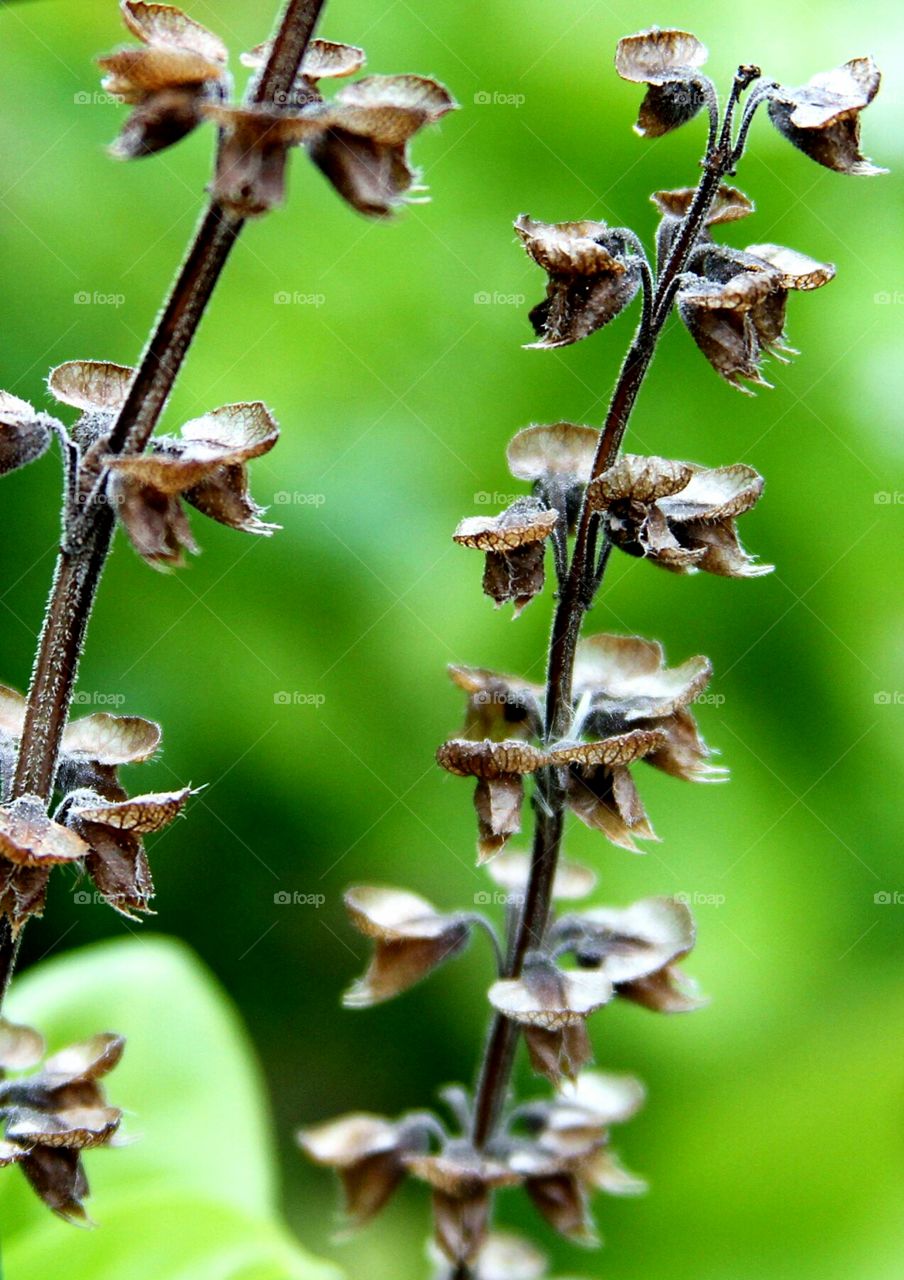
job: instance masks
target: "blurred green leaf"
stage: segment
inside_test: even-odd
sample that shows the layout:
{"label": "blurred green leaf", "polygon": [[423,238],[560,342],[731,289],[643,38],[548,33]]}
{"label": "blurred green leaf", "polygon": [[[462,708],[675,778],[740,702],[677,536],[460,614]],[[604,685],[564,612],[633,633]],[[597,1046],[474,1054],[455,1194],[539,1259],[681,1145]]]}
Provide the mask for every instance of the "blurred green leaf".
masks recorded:
{"label": "blurred green leaf", "polygon": [[48,1214],[15,1169],[0,1181],[4,1258],[10,1276],[82,1276],[158,1280],[289,1277],[310,1280],[336,1278],[336,1270],[308,1259],[277,1219],[270,1123],[254,1053],[232,1006],[209,973],[185,946],[166,938],[151,937],[96,945],[42,964],[15,983],[8,1002],[9,1016],[40,1028],[52,1051],[98,1030],[114,1029],[127,1037],[127,1054],[109,1081],[110,1100],[127,1111],[122,1132],[139,1140],[121,1149],[90,1152],[85,1159],[92,1190],[89,1210],[101,1225],[96,1231],[79,1232]]}

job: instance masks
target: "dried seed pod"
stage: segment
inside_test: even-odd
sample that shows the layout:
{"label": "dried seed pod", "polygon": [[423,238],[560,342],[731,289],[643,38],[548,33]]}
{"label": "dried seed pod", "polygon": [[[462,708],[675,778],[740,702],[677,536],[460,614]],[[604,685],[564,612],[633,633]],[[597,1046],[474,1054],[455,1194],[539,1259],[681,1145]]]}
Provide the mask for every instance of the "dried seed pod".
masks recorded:
{"label": "dried seed pod", "polygon": [[641,284],[640,260],[631,234],[624,228],[611,229],[603,222],[585,221],[547,224],[522,213],[513,225],[527,253],[548,274],[547,298],[531,310],[529,318],[539,339],[532,347],[550,349],[568,345],[587,337],[613,319],[633,300]]}
{"label": "dried seed pod", "polygon": [[335,1169],[343,1186],[346,1213],[352,1226],[361,1227],[384,1207],[406,1174],[406,1158],[428,1150],[428,1132],[421,1122],[404,1117],[395,1122],[367,1113],[353,1113],[329,1122],[300,1130],[296,1138],[302,1150],[315,1162]]}
{"label": "dried seed pod", "polygon": [[486,554],[483,590],[498,606],[509,601],[514,603],[516,616],[542,590],[545,579],[544,557],[546,540],[554,530],[559,514],[557,510],[546,508],[537,498],[521,498],[496,517],[471,517],[461,521],[453,534],[453,540],[460,545],[478,549]]}
{"label": "dried seed pod", "polygon": [[770,119],[778,131],[796,147],[818,163],[835,171],[860,176],[882,175],[888,171],[874,166],[860,151],[860,112],[872,102],[880,87],[881,73],[871,57],[859,57],[830,71],[816,75],[805,85],[799,88],[775,87],[771,93],[768,108]]}
{"label": "dried seed pod", "polygon": [[357,211],[372,218],[391,215],[416,187],[419,175],[410,167],[406,146],[417,131],[439,119],[458,106],[444,86],[428,78],[411,75],[371,76],[341,89],[319,118],[325,127],[308,142],[309,155],[341,196]]}
{"label": "dried seed pod", "polygon": [[517,478],[532,481],[536,492],[544,501],[545,505],[565,512],[569,531],[574,529],[585,487],[589,481],[600,436],[598,429],[569,422],[560,422],[552,425],[534,425],[519,431],[509,443],[506,454],[511,474]]}
{"label": "dried seed pod", "polygon": [[468,695],[466,719],[462,732],[465,737],[473,739],[491,738],[497,740],[520,736],[527,738],[540,736],[542,728],[544,687],[516,677],[458,664],[450,664],[446,669],[454,683]]}
{"label": "dried seed pod", "polygon": [[0,391],[0,475],[6,474],[40,458],[49,448],[54,420],[42,414],[38,414],[29,403],[5,391]]}
{"label": "dried seed pod", "polygon": [[655,27],[621,39],[616,50],[615,65],[618,75],[627,81],[646,84],[648,88],[641,105],[635,131],[644,137],[658,137],[688,122],[701,110],[706,100],[705,79],[698,71],[708,57],[707,49],[697,38],[688,32],[672,29],[662,30]]}
{"label": "dried seed pod", "polygon": [[564,1075],[572,1079],[593,1057],[585,1025],[587,1016],[613,999],[612,985],[601,971],[567,971],[559,969],[551,960],[539,955],[532,955],[526,960],[519,979],[500,979],[490,987],[489,1000],[496,1010],[522,1026],[534,1069],[558,1086]]}
{"label": "dried seed pod", "polygon": [[435,1237],[437,1245],[445,1257],[454,1264],[472,1264],[486,1242],[491,1190],[517,1185],[521,1180],[517,1173],[500,1161],[481,1155],[466,1142],[449,1142],[440,1154],[415,1156],[407,1160],[407,1167],[413,1176],[428,1183],[432,1189]]}
{"label": "dried seed pod", "polygon": [[181,140],[201,122],[205,103],[222,96],[227,78],[226,66],[228,51],[219,38],[175,7],[138,0],[124,0],[121,8],[127,28],[147,47],[121,50],[96,60],[106,73],[102,87],[134,108],[109,152],[118,158],[129,159],[153,154]]}
{"label": "dried seed pod", "polygon": [[754,577],[770,572],[773,566],[759,565],[744,550],[737,537],[736,518],[755,505],[763,491],[763,480],[754,469],[740,464],[714,469],[658,458],[625,454],[593,483],[591,500],[604,515],[604,523],[612,543],[629,554],[644,557],[675,573],[691,573],[702,570],[729,577]]}
{"label": "dried seed pod", "polygon": [[108,456],[105,461],[111,472],[111,498],[136,550],[155,568],[168,568],[182,564],[182,550],[198,551],[181,502],[182,498],[208,517],[243,532],[269,537],[279,526],[260,521],[261,508],[254,503],[248,490],[248,461],[271,450],[279,437],[279,429],[268,409],[258,401],[224,406],[182,426],[181,438],[160,437],[151,442],[150,453]]}
{"label": "dried seed pod", "polygon": [[210,104],[204,108],[204,114],[223,131],[223,140],[218,155],[216,175],[212,190],[214,197],[241,218],[260,216],[285,201],[285,173],[289,148],[301,144],[321,132],[323,127],[316,117],[294,114],[281,107],[271,106],[241,106]]}
{"label": "dried seed pod", "polygon": [[[0,1144],[0,1164],[18,1163],[37,1194],[52,1210],[71,1222],[86,1221],[84,1201],[89,1189],[80,1157],[83,1150],[112,1143],[123,1113],[108,1105],[100,1081],[121,1059],[125,1041],[109,1032],[69,1047],[46,1059],[43,1068],[33,1074],[0,1080],[0,1118],[6,1139]],[[14,1060],[3,1064],[14,1069],[33,1065],[42,1054],[43,1042],[37,1032],[0,1022],[0,1043],[12,1033]]]}
{"label": "dried seed pod", "polygon": [[[580,728],[582,732],[607,733],[632,726],[665,736],[643,756],[646,762],[674,776],[691,781],[715,781],[724,779],[726,771],[708,763],[712,753],[700,737],[689,706],[706,689],[712,674],[711,664],[702,654],[674,668],[666,668],[661,645],[636,637],[602,635],[585,638],[578,646],[574,671],[573,694],[577,705],[586,708]],[[631,779],[623,774],[609,778],[596,774],[574,787],[569,801],[583,821],[604,831],[614,842],[631,849],[631,833],[649,838],[651,833]]]}
{"label": "dried seed pod", "polygon": [[374,953],[366,974],[352,986],[342,1000],[346,1007],[361,1008],[389,999],[413,986],[445,961],[463,949],[470,936],[470,922],[460,914],[442,914],[420,896],[404,890],[367,886],[357,886],[347,890],[344,899],[352,924],[375,943]]}
{"label": "dried seed pod", "polygon": [[463,739],[452,739],[441,745],[436,756],[438,763],[449,771],[460,776],[472,776],[478,779],[474,800],[478,818],[478,861],[482,863],[500,851],[510,836],[520,831],[520,816],[523,797],[522,775],[534,772],[546,762],[545,754],[529,744],[515,740],[496,742],[487,739],[479,742]]}
{"label": "dried seed pod", "polygon": [[559,945],[568,947],[581,965],[604,973],[619,995],[658,1011],[673,1012],[694,1010],[704,1004],[690,985],[682,985],[682,976],[675,965],[693,949],[695,938],[694,922],[686,904],[674,898],[654,897],[635,902],[625,909],[599,907],[561,918],[554,927],[554,935]]}

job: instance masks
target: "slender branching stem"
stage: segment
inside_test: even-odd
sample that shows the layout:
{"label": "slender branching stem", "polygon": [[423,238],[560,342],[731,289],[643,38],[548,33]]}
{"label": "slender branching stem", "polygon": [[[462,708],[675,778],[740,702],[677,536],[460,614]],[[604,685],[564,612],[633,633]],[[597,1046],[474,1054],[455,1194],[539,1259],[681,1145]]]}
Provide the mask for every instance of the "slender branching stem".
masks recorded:
{"label": "slender branching stem", "polygon": [[[656,345],[672,305],[679,278],[698,239],[722,180],[738,159],[731,138],[731,117],[739,97],[756,69],[741,68],[736,78],[720,129],[711,123],[710,141],[696,193],[664,260],[653,289],[650,279],[642,317],[619,374],[600,435],[592,470],[594,479],[614,463],[621,446],[636,399],[654,355]],[[597,555],[598,516],[586,494],[577,521],[574,547],[568,572],[562,583],[554,616],[547,666],[546,740],[551,742],[570,733],[572,715],[572,684],[575,653],[584,617],[602,581],[610,554],[607,540]],[[565,808],[565,778],[559,770],[547,769],[538,773],[534,801],[535,824],[529,881],[522,909],[514,926],[506,976],[518,977],[527,952],[543,944],[549,919],[553,884],[561,847]],[[492,1021],[481,1066],[474,1103],[471,1137],[477,1149],[487,1146],[497,1128],[508,1092],[518,1038],[518,1025],[499,1014]]]}
{"label": "slender branching stem", "polygon": [[[87,627],[114,530],[114,511],[104,499],[104,479],[82,513],[76,537],[64,533],[31,677],[24,726],[10,798],[31,794],[48,803],[53,789],[62,734],[68,715]],[[140,361],[126,399],[110,432],[110,453],[139,453],[144,449],[156,425],[244,221],[212,200],[202,219]],[[280,101],[292,87],[325,0],[287,0],[266,65],[249,90],[249,100],[257,103]],[[14,969],[16,944],[6,919],[0,922],[0,1001]]]}

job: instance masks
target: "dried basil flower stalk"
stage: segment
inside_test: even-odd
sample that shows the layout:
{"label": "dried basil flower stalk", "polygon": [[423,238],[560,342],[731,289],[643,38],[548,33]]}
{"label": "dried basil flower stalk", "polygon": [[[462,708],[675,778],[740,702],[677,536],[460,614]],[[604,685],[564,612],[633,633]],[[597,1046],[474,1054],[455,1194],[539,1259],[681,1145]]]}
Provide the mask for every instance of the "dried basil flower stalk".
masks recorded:
{"label": "dried basil flower stalk", "polygon": [[[520,1187],[552,1229],[581,1245],[597,1243],[590,1201],[595,1194],[634,1194],[645,1186],[622,1167],[610,1146],[610,1126],[630,1119],[645,1099],[635,1079],[592,1070],[592,1020],[618,999],[657,1013],[687,1013],[706,1003],[682,968],[695,943],[695,926],[686,902],[651,896],[625,906],[583,902],[595,891],[596,873],[561,857],[567,810],[613,845],[637,853],[656,836],[637,785],[647,765],[688,783],[721,782],[727,775],[699,733],[694,708],[714,674],[702,654],[669,667],[660,644],[634,635],[581,634],[614,550],[685,576],[701,571],[724,578],[757,579],[770,572],[739,541],[738,523],[763,497],[764,479],[747,463],[721,465],[621,452],[632,409],[666,321],[676,313],[711,366],[730,386],[745,391],[764,385],[763,362],[792,354],[785,335],[788,297],[831,282],[836,268],[785,246],[755,242],[742,251],[719,243],[719,228],[754,214],[753,201],[729,182],[743,157],[751,122],[762,104],[780,132],[819,164],[850,174],[879,173],[859,152],[859,116],[878,90],[879,74],[870,59],[857,59],[794,90],[766,80],[754,66],[739,67],[724,109],[704,71],[707,49],[688,31],[650,29],[620,40],[614,65],[621,78],[646,86],[636,127],[643,137],[660,137],[705,112],[710,126],[697,186],[653,192],[660,219],[652,255],[629,228],[588,221],[543,223],[522,213],[514,227],[528,256],[547,274],[546,296],[528,314],[540,349],[561,348],[590,337],[640,301],[637,323],[602,430],[564,420],[520,429],[506,448],[511,474],[531,489],[499,515],[466,518],[453,533],[454,542],[485,553],[484,593],[519,612],[544,591],[548,550],[556,589],[551,645],[543,682],[457,662],[448,674],[465,696],[464,725],[435,752],[441,768],[474,784],[477,859],[505,894],[504,933],[492,920],[428,902],[407,888],[356,887],[346,898],[353,925],[375,945],[368,969],[345,998],[355,1008],[401,993],[462,952],[476,926],[494,935],[497,966],[486,991],[493,1018],[474,1088],[442,1091],[452,1117],[415,1113],[396,1122],[358,1114],[301,1133],[301,1147],[317,1161],[335,1167],[345,1186],[348,1215],[359,1224],[387,1199],[406,1173],[429,1185],[433,1202],[435,1280],[542,1280],[547,1262],[532,1245],[493,1226],[496,1191]],[[534,1072],[551,1084],[553,1094],[524,1101],[512,1089],[512,1065],[521,1038]],[[526,795],[534,815],[531,850],[505,847],[521,829]]]}
{"label": "dried basil flower stalk", "polygon": [[[420,188],[407,151],[415,133],[455,108],[450,94],[436,81],[415,75],[364,77],[326,100],[319,83],[355,74],[365,62],[362,49],[312,37],[325,0],[287,4],[272,39],[242,59],[253,71],[244,100],[234,101],[227,49],[218,36],[171,4],[121,0],[121,17],[139,44],[99,58],[105,89],[131,108],[111,154],[127,160],[154,155],[209,122],[217,128],[216,159],[208,206],[135,369],[108,361],[72,360],[51,370],[47,387],[56,401],[78,411],[70,426],[7,391],[0,393],[0,476],[39,459],[57,438],[64,463],[60,552],[27,697],[0,685],[0,1003],[12,976],[23,926],[43,910],[53,867],[67,864],[91,877],[101,898],[130,920],[149,912],[154,888],[143,838],[176,819],[194,792],[191,787],[129,795],[117,776],[120,767],[151,760],[160,744],[161,729],[149,719],[103,713],[68,719],[87,625],[115,530],[120,525],[141,557],[158,570],[179,567],[185,551],[198,552],[187,507],[239,532],[268,536],[276,530],[249,492],[249,463],[273,449],[280,432],[272,412],[258,400],[222,406],[182,425],[177,435],[153,433],[244,219],[264,213],[282,201],[289,148],[303,146],[347,202],[367,216],[387,216]],[[111,1143],[121,1114],[107,1104],[98,1080],[119,1061],[122,1038],[103,1035],[54,1055],[37,1074],[6,1079],[1,1073],[32,1067],[44,1053],[39,1033],[0,1021],[0,1164],[18,1164],[44,1202],[68,1220],[82,1220],[88,1187],[80,1157],[83,1148]],[[431,946],[453,951],[468,939],[470,921],[424,922],[412,903],[358,901],[358,919],[369,921],[381,948],[359,1002],[392,995],[431,963]],[[377,1208],[379,1178],[364,1174],[355,1202]],[[416,1126],[400,1147],[411,1155],[423,1148]]]}

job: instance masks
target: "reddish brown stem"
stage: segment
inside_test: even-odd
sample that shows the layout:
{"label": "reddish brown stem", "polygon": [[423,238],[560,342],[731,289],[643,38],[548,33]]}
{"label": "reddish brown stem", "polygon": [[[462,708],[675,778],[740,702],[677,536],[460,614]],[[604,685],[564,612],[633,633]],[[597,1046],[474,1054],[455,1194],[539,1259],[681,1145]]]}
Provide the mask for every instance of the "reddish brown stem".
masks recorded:
{"label": "reddish brown stem", "polygon": [[[88,623],[112,538],[115,514],[100,496],[86,510],[86,524],[76,549],[60,549],[31,679],[23,731],[10,799],[32,793],[48,803],[52,793],[62,733],[67,720]],[[112,428],[109,448],[113,453],[142,451],[152,434],[232,248],[241,231],[244,221],[212,201],[203,217],[144,352],[127,397]],[[283,13],[265,67],[248,92],[251,102],[278,101],[291,90],[325,0],[289,0]],[[16,944],[7,925],[0,928],[0,1000],[14,968]]]}

